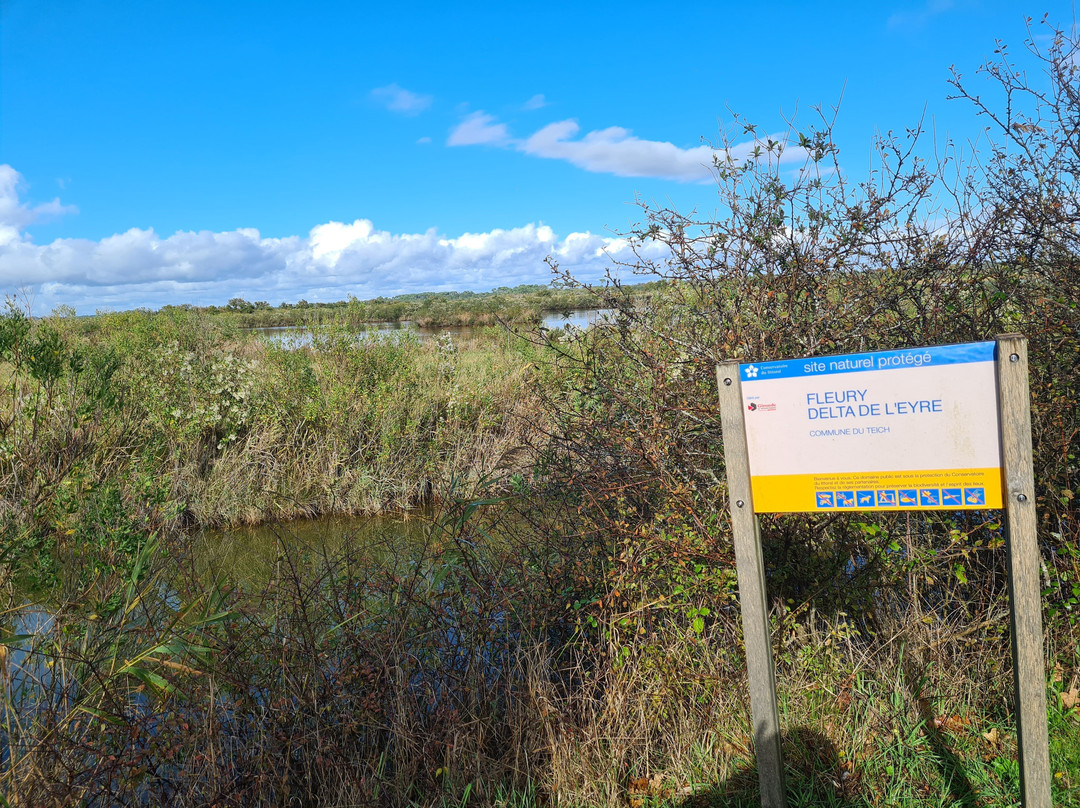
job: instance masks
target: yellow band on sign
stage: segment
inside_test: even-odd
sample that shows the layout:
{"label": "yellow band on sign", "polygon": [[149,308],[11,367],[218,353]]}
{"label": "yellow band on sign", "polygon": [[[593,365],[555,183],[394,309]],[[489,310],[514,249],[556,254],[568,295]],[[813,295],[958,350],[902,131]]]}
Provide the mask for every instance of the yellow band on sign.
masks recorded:
{"label": "yellow band on sign", "polygon": [[777,475],[751,476],[751,483],[755,512],[778,513],[849,510],[952,510],[1002,508],[1002,474],[1000,468],[966,469]]}

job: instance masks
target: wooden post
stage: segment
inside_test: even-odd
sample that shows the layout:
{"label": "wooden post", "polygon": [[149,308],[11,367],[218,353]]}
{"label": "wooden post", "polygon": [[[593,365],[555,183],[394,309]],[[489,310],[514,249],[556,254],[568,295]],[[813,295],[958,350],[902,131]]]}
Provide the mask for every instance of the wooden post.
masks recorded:
{"label": "wooden post", "polygon": [[997,372],[1003,468],[1005,487],[1003,495],[1007,516],[1010,607],[1021,798],[1023,808],[1051,808],[1050,774],[1042,623],[1041,616],[1040,555],[1037,539],[1026,338],[1017,333],[997,336]]}
{"label": "wooden post", "polygon": [[757,519],[754,513],[751,492],[749,463],[738,362],[728,361],[717,365],[717,373],[726,471],[737,564],[738,589],[744,634],[756,755],[763,808],[785,808],[786,803],[774,666],[769,628],[764,570]]}

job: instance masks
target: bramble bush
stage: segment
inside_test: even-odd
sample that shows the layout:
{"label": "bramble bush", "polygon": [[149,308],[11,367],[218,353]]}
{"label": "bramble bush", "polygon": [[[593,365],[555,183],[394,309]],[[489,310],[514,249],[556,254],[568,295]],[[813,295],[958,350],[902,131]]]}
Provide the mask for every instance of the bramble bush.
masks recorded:
{"label": "bramble bush", "polygon": [[[940,162],[928,161],[921,128],[878,139],[867,180],[853,182],[832,137],[830,118],[805,127],[793,121],[785,137],[772,139],[741,118],[732,122],[730,136],[757,138],[758,147],[743,159],[722,140],[714,155],[719,214],[713,220],[646,205],[643,226],[627,235],[639,258],[620,265],[621,273],[663,279],[654,295],[632,298],[617,276],[594,290],[599,305],[616,311],[612,324],[551,342],[562,383],[544,392],[552,426],[540,442],[532,511],[564,502],[583,582],[572,597],[591,651],[590,688],[564,714],[578,735],[561,762],[575,792],[599,801],[623,765],[647,759],[654,768],[685,766],[685,734],[671,731],[674,714],[706,734],[720,712],[733,719],[722,693],[741,677],[738,619],[715,374],[721,360],[755,361],[992,339],[999,333],[1022,332],[1029,339],[1033,430],[1049,657],[1060,689],[1080,675],[1077,611],[1080,521],[1074,498],[1080,479],[1080,254],[1077,227],[1080,222],[1080,80],[1077,35],[1047,27],[1048,37],[1031,36],[1025,56],[1040,73],[1025,73],[1003,44],[980,70],[991,92],[954,73],[950,85],[989,125],[984,140],[967,148],[945,143]],[[761,527],[781,685],[836,688],[851,706],[850,685],[861,671],[920,683],[913,698],[938,700],[943,710],[979,692],[982,714],[1003,721],[1011,711],[1004,534],[996,512],[761,518]],[[621,738],[618,756],[601,740]],[[655,256],[654,242],[667,245],[668,258]],[[792,169],[791,150],[805,159]]]}
{"label": "bramble bush", "polygon": [[[1078,635],[1080,516],[1075,505],[1080,427],[1079,245],[1080,105],[1074,32],[1029,41],[1030,78],[1002,45],[982,71],[1000,95],[995,103],[957,74],[952,87],[992,126],[974,154],[947,143],[940,163],[926,162],[920,130],[880,139],[867,181],[850,181],[826,118],[760,144],[747,160],[718,143],[715,166],[720,211],[713,221],[650,207],[630,243],[664,242],[671,257],[621,267],[654,281],[645,295],[613,280],[583,292],[615,313],[610,324],[520,342],[363,344],[333,329],[309,350],[283,351],[241,339],[232,327],[190,311],[109,315],[95,337],[61,319],[30,323],[15,312],[0,321],[5,377],[3,511],[6,529],[58,542],[111,529],[121,542],[169,521],[165,504],[180,502],[206,522],[416,502],[426,475],[447,493],[416,547],[350,541],[338,552],[296,546],[283,530],[273,580],[255,597],[199,579],[181,541],[155,557],[151,541],[131,548],[128,574],[108,569],[70,584],[52,622],[13,644],[23,670],[59,660],[59,673],[34,679],[20,695],[45,708],[21,721],[8,688],[0,705],[0,788],[29,805],[155,801],[176,804],[645,804],[754,804],[752,749],[714,370],[720,359],[771,359],[985,339],[1018,330],[1030,339],[1032,412],[1046,618],[1055,803],[1076,802]],[[1004,536],[998,512],[761,518],[791,793],[803,804],[1014,804],[1016,795]],[[213,369],[235,361],[227,407],[167,420],[188,394],[188,356],[205,396],[214,391]],[[74,358],[123,368],[99,384]],[[136,371],[150,356],[163,371],[147,379]],[[42,463],[40,474],[12,462],[12,457]],[[757,131],[736,119],[731,139]],[[167,597],[152,596],[167,566]],[[54,438],[29,442],[33,425]]]}

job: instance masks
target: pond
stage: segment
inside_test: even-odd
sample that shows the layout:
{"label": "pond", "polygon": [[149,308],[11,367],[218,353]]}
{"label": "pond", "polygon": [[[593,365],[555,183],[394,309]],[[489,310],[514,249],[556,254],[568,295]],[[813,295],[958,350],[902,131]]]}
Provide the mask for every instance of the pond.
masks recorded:
{"label": "pond", "polygon": [[347,549],[362,548],[372,557],[412,548],[423,542],[430,532],[430,518],[424,511],[378,516],[335,516],[296,520],[253,526],[203,530],[194,536],[192,550],[196,573],[207,585],[215,582],[239,587],[248,592],[258,592],[270,581],[284,574],[304,576],[327,559]]}
{"label": "pond", "polygon": [[[75,687],[91,660],[108,659],[111,639],[137,640],[155,624],[159,628],[177,614],[182,605],[177,590],[199,593],[218,591],[239,593],[244,607],[259,611],[261,599],[278,587],[297,592],[321,588],[327,570],[345,571],[350,565],[365,565],[359,572],[384,564],[397,568],[432,542],[431,514],[420,510],[381,516],[311,518],[254,527],[236,527],[225,530],[205,530],[189,535],[167,553],[177,553],[162,577],[152,576],[137,586],[146,588],[127,605],[100,603],[89,609],[77,603],[41,603],[29,598],[0,613],[0,751],[0,772],[13,750],[8,724],[16,719],[25,720],[43,711],[69,709],[76,694],[91,686],[86,681]],[[66,659],[71,669],[53,669],[57,654]],[[146,707],[146,698],[139,697],[137,706]]]}
{"label": "pond", "polygon": [[[472,326],[456,326],[422,327],[410,321],[369,322],[354,330],[359,339],[393,339],[409,335],[425,340],[444,334],[466,337],[475,333],[477,329]],[[568,312],[547,312],[540,322],[541,327],[550,330],[569,327],[585,329],[612,316],[614,309],[586,309]],[[316,331],[309,326],[277,326],[254,328],[248,330],[279,347],[293,349],[309,346]]]}

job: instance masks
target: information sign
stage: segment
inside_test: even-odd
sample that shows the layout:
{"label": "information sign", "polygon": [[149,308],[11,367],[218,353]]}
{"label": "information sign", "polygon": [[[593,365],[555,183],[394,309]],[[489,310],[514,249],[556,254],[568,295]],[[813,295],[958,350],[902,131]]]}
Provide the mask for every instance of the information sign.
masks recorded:
{"label": "information sign", "polygon": [[739,365],[754,511],[758,513],[977,509],[1002,508],[1002,471],[994,341],[965,344]]}
{"label": "information sign", "polygon": [[764,564],[757,513],[980,509],[1003,507],[1006,513],[1012,646],[1021,804],[1026,808],[1052,808],[1041,609],[1041,587],[1031,433],[1026,339],[1020,334],[1002,334],[993,342],[744,364],[729,360],[716,366],[726,470],[762,807],[785,808],[786,796]]}

